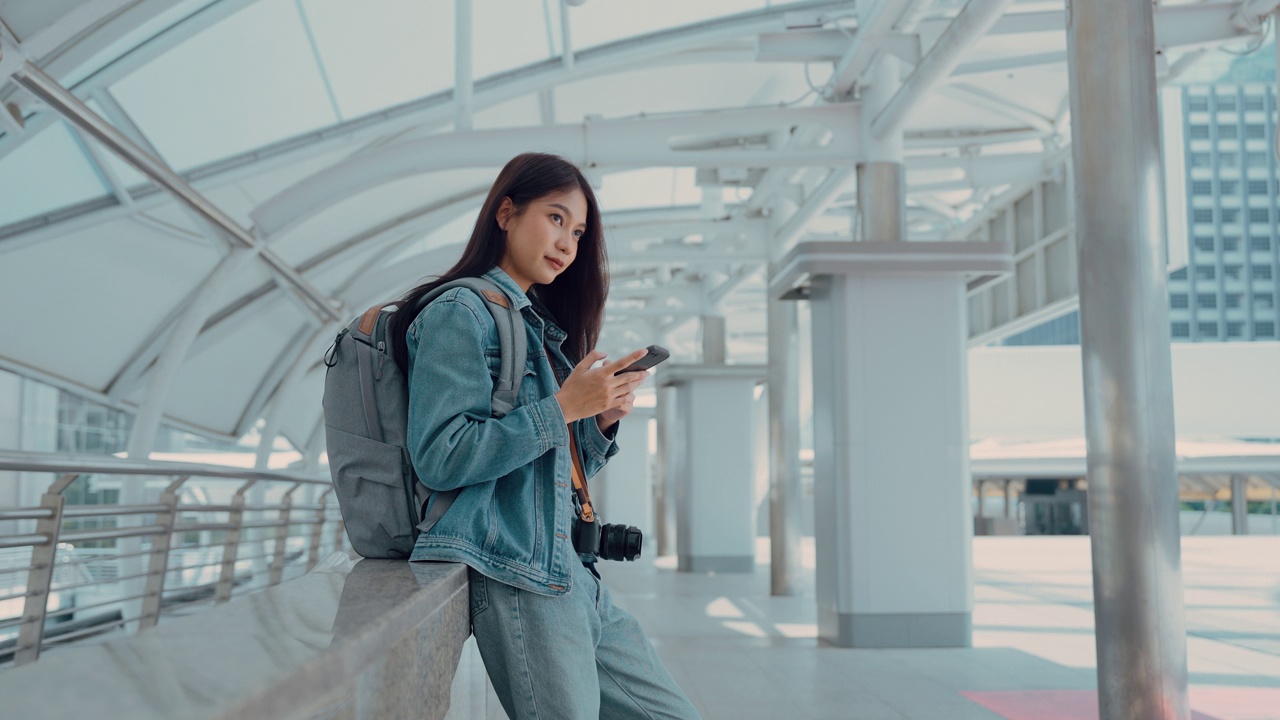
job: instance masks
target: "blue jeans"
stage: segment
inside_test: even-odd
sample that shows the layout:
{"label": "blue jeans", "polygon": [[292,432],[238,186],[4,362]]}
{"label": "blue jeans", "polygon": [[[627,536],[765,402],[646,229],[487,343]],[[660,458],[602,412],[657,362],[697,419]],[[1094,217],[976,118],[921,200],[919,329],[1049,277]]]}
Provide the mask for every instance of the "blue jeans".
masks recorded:
{"label": "blue jeans", "polygon": [[598,718],[675,719],[685,720],[699,718],[697,711],[670,675],[634,617],[613,605],[608,588],[585,567],[575,562],[570,593],[560,596],[547,596],[521,590],[485,577],[473,569],[469,571],[472,625],[479,650],[499,700],[511,720],[594,720]]}

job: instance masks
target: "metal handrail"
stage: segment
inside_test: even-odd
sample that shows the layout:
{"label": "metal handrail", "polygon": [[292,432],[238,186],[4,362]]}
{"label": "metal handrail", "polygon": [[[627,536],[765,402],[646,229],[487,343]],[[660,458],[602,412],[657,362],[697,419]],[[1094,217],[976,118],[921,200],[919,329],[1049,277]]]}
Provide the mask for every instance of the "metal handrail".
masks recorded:
{"label": "metal handrail", "polygon": [[[35,522],[35,530],[0,536],[0,549],[31,548],[30,559],[17,554],[18,568],[0,566],[0,601],[24,600],[19,617],[0,617],[0,631],[18,627],[14,664],[36,661],[43,646],[97,633],[92,627],[45,642],[45,621],[86,611],[119,605],[120,613],[112,612],[110,627],[144,630],[157,624],[161,613],[205,602],[223,603],[235,593],[251,592],[281,583],[287,566],[305,572],[318,563],[323,545],[331,546],[327,551],[346,549],[344,528],[331,500],[331,483],[324,479],[288,472],[177,462],[139,462],[111,457],[0,451],[0,470],[56,475],[37,507],[0,507],[0,522]],[[131,505],[66,505],[65,490],[84,475],[117,476],[121,481],[140,482],[151,476],[173,478],[158,499]],[[202,505],[179,502],[180,490],[192,478],[239,482],[230,503]],[[125,538],[150,538],[150,549],[113,553],[110,548],[77,550],[73,545]],[[246,492],[257,485],[283,489],[282,501],[249,503]],[[314,501],[293,503],[294,494],[302,487],[325,488]],[[105,526],[63,530],[65,520],[100,519]],[[174,547],[173,535],[201,534],[198,544]],[[262,549],[251,555],[240,554],[245,542]],[[135,517],[134,524],[115,525],[112,518]],[[186,599],[188,593],[210,593],[209,597]],[[207,513],[219,513],[220,519],[210,523]],[[48,608],[55,597],[61,601],[52,611]],[[120,566],[122,560],[132,561],[129,567]]]}

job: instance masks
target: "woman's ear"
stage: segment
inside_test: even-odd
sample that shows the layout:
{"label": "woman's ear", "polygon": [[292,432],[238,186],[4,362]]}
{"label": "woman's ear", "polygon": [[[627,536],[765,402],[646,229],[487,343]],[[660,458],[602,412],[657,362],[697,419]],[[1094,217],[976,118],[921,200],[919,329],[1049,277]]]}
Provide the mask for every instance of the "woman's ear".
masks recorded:
{"label": "woman's ear", "polygon": [[514,209],[514,205],[512,201],[509,197],[504,197],[501,202],[496,212],[496,222],[505,233],[507,224]]}

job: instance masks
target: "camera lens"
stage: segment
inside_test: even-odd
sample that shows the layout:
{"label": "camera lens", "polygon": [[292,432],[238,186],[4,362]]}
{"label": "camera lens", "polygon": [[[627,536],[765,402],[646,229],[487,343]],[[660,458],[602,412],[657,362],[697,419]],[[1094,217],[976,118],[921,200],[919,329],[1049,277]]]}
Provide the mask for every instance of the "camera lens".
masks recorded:
{"label": "camera lens", "polygon": [[642,541],[642,533],[636,526],[625,526],[618,524],[606,524],[601,529],[599,557],[606,560],[620,560],[633,561],[641,555]]}

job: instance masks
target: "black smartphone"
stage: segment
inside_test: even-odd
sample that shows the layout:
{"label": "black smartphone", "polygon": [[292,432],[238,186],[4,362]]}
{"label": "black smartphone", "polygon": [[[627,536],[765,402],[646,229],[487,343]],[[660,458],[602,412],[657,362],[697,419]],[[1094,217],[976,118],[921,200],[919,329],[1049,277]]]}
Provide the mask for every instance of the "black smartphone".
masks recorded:
{"label": "black smartphone", "polygon": [[614,375],[618,375],[629,372],[645,371],[668,359],[669,353],[666,349],[658,345],[652,345],[647,348],[647,354],[643,357],[624,369]]}

